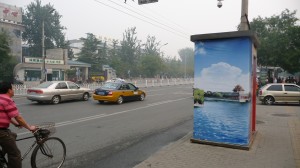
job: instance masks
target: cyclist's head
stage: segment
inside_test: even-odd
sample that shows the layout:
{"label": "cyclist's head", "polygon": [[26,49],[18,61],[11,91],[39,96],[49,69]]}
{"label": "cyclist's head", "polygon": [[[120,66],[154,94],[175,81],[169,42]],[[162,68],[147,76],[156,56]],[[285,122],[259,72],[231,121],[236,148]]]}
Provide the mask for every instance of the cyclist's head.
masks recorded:
{"label": "cyclist's head", "polygon": [[0,94],[5,94],[9,92],[9,90],[13,90],[12,87],[12,83],[10,82],[6,82],[2,81],[4,82],[0,82]]}

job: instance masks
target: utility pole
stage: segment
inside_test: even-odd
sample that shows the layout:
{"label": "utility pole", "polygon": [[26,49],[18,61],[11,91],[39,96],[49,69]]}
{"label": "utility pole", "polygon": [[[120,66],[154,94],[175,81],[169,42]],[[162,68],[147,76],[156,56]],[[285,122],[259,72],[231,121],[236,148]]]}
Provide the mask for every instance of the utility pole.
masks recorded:
{"label": "utility pole", "polygon": [[[248,30],[250,29],[248,19],[248,0],[242,0],[241,11],[241,19],[239,27],[239,31],[243,31]],[[224,0],[216,0],[218,1],[217,5],[220,9],[222,6],[222,2],[220,2]]]}
{"label": "utility pole", "polygon": [[239,29],[240,31],[249,30],[248,19],[248,0],[242,0],[241,14],[241,18],[240,29]]}
{"label": "utility pole", "polygon": [[41,80],[43,82],[47,81],[46,80],[46,74],[45,61],[46,57],[45,59],[45,53],[44,49],[45,51],[44,40],[44,20],[43,18],[42,25],[42,56],[43,62],[42,71],[41,75],[42,73]]}
{"label": "utility pole", "polygon": [[188,55],[185,55],[185,69],[184,73],[185,71],[184,78],[185,80],[186,78],[186,56]]}
{"label": "utility pole", "polygon": [[[45,82],[47,80],[46,75],[47,75],[46,70],[46,63],[45,48],[45,43],[44,45],[45,37],[45,31],[44,33],[45,29],[44,27],[45,21],[45,12],[42,17],[42,56],[43,62],[42,69],[41,78],[41,82]],[[52,10],[48,11],[49,14],[51,14],[56,10],[54,9],[50,9]]]}

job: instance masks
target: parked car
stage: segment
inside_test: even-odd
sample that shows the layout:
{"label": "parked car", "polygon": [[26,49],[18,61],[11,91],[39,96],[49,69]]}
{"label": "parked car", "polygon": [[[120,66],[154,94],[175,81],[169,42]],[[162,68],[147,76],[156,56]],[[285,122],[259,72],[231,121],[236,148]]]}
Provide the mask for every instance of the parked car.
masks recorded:
{"label": "parked car", "polygon": [[145,99],[146,93],[134,85],[130,83],[122,82],[106,82],[102,87],[95,90],[93,95],[93,99],[96,100],[98,100],[99,103],[108,102],[115,102],[119,104],[122,104],[124,101],[137,100],[143,101]]}
{"label": "parked car", "polygon": [[74,99],[80,100],[87,101],[91,96],[92,91],[88,88],[83,88],[79,86],[73,82],[69,81],[47,81],[33,88],[27,90],[27,99],[38,102],[38,103],[49,102],[56,104],[60,103],[61,101],[72,100],[76,100]]}
{"label": "parked car", "polygon": [[300,105],[300,86],[296,85],[297,84],[285,83],[272,83],[264,86],[259,90],[259,100],[264,104],[271,105],[269,104],[278,103],[299,103]]}

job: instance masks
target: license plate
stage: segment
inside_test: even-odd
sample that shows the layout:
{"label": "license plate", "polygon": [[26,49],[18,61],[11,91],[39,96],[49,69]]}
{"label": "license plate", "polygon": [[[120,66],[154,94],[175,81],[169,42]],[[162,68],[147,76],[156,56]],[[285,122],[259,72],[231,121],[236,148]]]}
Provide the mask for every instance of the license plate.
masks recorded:
{"label": "license plate", "polygon": [[105,93],[103,92],[98,92],[98,95],[105,95]]}

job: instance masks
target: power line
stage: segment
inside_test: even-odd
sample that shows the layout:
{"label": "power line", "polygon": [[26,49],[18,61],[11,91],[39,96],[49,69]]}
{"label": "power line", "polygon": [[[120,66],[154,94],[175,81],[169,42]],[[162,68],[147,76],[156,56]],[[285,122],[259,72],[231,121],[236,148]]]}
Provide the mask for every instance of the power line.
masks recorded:
{"label": "power line", "polygon": [[151,20],[157,23],[167,27],[173,30],[183,34],[184,35],[189,36],[189,34],[178,30],[175,30],[174,28],[167,25],[161,22],[155,20],[160,20],[156,18],[154,19],[150,17],[146,16],[143,14],[144,12],[126,3],[127,5],[134,9],[139,11],[140,12],[142,13],[139,13],[128,8],[120,5],[115,2],[111,1],[113,0],[107,0],[117,5],[123,7],[121,8],[126,8],[126,9],[139,15],[141,15],[146,18]]}
{"label": "power line", "polygon": [[101,2],[97,0],[93,0],[103,5],[111,8],[118,11],[130,16],[145,22],[157,27],[167,31],[181,37],[186,40],[187,40],[187,37],[177,33],[176,31],[174,32],[175,31],[171,31],[165,28],[160,26],[161,25],[154,24],[146,20],[135,16],[131,14],[124,11],[118,9],[102,2]]}
{"label": "power line", "polygon": [[[145,5],[142,7],[147,10],[148,14],[149,14],[153,15],[151,16],[156,19],[159,20],[163,21],[162,19],[156,18],[158,17],[153,17],[154,16],[152,13],[153,13],[158,16],[163,18],[170,23],[176,26],[181,29],[181,30],[186,31],[186,28],[183,27],[171,20],[156,12],[152,10],[149,10],[151,9],[145,7]],[[135,7],[131,5],[126,3],[128,5],[136,10],[140,11],[140,12],[144,13],[144,11],[140,10],[141,9],[135,8]],[[186,32],[185,33],[185,34],[190,35],[190,33]],[[140,4],[139,6],[141,6]]]}
{"label": "power line", "polygon": [[173,28],[163,23],[157,21],[149,17],[135,11],[133,11],[133,10],[118,4],[118,3],[111,1],[113,0],[107,0],[117,5],[122,7],[123,8],[124,8],[132,12],[142,16],[155,22],[159,24],[169,28],[175,31],[183,34],[184,35],[188,36],[190,35],[181,32],[177,30],[176,30]]}

